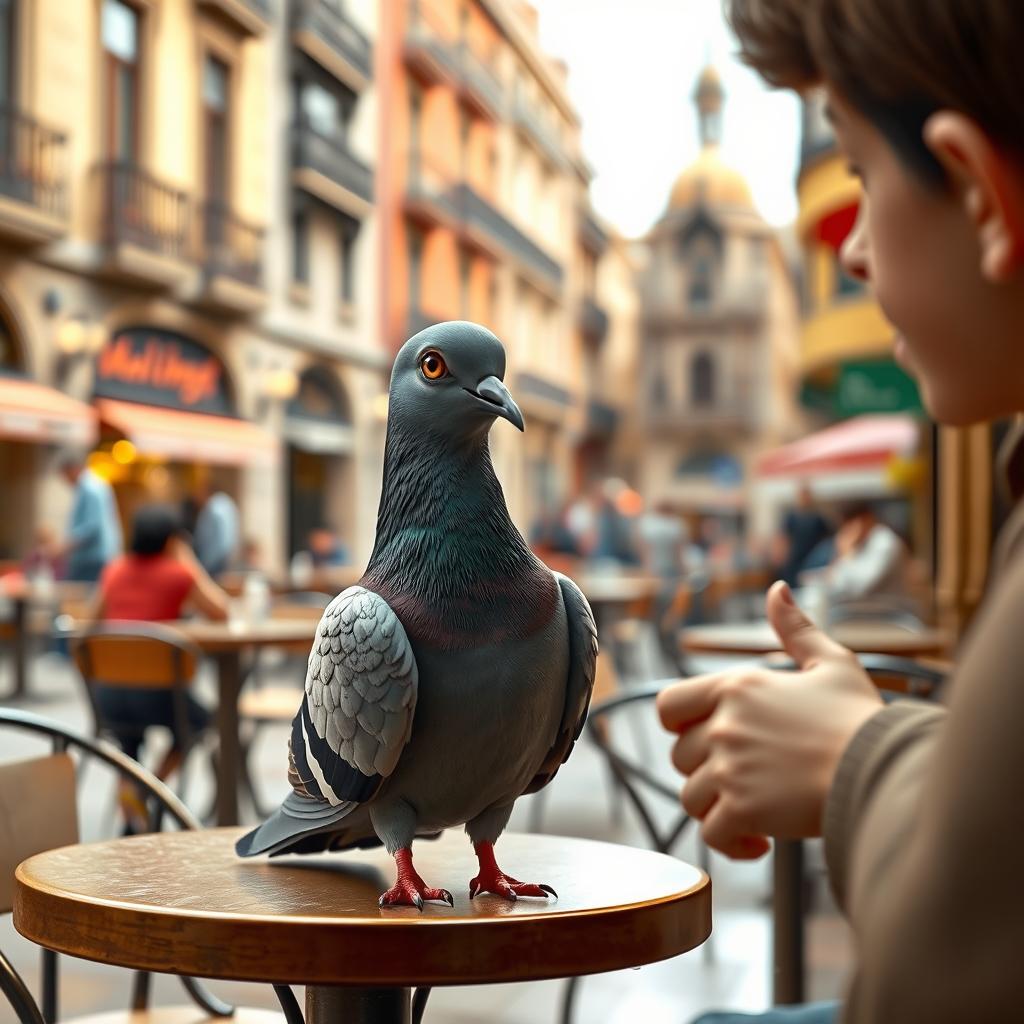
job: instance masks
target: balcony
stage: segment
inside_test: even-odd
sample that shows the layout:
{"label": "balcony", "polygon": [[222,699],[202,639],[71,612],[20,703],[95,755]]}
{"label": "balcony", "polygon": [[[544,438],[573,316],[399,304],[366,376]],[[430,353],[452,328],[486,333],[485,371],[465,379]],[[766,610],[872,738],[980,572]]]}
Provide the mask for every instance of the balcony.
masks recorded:
{"label": "balcony", "polygon": [[584,297],[579,310],[579,328],[585,339],[600,343],[606,337],[609,325],[609,318],[605,310],[589,297]]}
{"label": "balcony", "polygon": [[512,119],[517,128],[532,142],[550,164],[556,167],[564,167],[567,163],[567,156],[559,141],[553,128],[549,126],[535,106],[528,101],[518,88],[514,93],[512,107]]}
{"label": "balcony", "polygon": [[502,117],[504,106],[504,87],[490,69],[486,61],[477,56],[468,42],[463,41],[458,47],[458,62],[460,73],[459,92],[464,102],[475,110],[480,116],[497,121]]}
{"label": "balcony", "polygon": [[498,250],[512,257],[538,285],[547,291],[557,294],[561,291],[564,275],[562,266],[546,253],[506,218],[491,204],[466,183],[460,183],[453,191],[465,230],[472,240],[480,239],[479,244],[486,246],[496,245]]}
{"label": "balcony", "polygon": [[521,372],[516,375],[514,391],[517,400],[521,405],[523,400],[540,399],[547,403],[565,408],[573,405],[573,397],[568,390],[538,375],[527,372]]}
{"label": "balcony", "polygon": [[398,344],[402,344],[407,340],[426,328],[442,321],[444,318],[434,316],[421,308],[417,305],[413,305],[408,309],[405,323],[406,335]]}
{"label": "balcony", "polygon": [[68,221],[67,154],[67,135],[43,126],[30,116],[8,107],[0,106],[0,236],[20,242],[41,243],[60,237],[66,232]]}
{"label": "balcony", "polygon": [[293,184],[339,211],[358,219],[363,218],[372,207],[374,199],[374,176],[372,170],[351,152],[343,139],[322,135],[311,126],[301,122],[293,128]]}
{"label": "balcony", "polygon": [[735,399],[723,400],[704,405],[648,405],[646,417],[648,426],[653,433],[675,433],[679,431],[696,430],[729,433],[744,433],[754,430],[757,425],[756,403],[752,401],[743,402]]}
{"label": "balcony", "polygon": [[99,165],[94,172],[101,214],[100,237],[105,248],[103,269],[110,275],[125,281],[160,287],[180,283],[192,270],[189,258],[189,200],[185,193],[130,162],[114,162]]}
{"label": "balcony", "polygon": [[581,243],[588,251],[596,256],[602,255],[608,246],[608,236],[591,212],[584,206],[580,206],[578,213],[578,236]]}
{"label": "balcony", "polygon": [[414,149],[409,155],[408,179],[404,202],[405,213],[427,227],[444,226],[455,228],[460,222],[460,208],[452,190],[451,177],[443,168],[424,153]]}
{"label": "balcony", "polygon": [[368,39],[345,14],[340,0],[295,0],[292,10],[292,39],[295,45],[336,78],[356,92],[363,91],[372,79],[373,57],[372,45]]}
{"label": "balcony", "polygon": [[270,0],[196,0],[199,8],[214,15],[221,20],[227,22],[244,36],[261,36],[270,21]]}
{"label": "balcony", "polygon": [[444,23],[432,0],[410,0],[408,25],[403,50],[408,67],[429,85],[447,81],[457,84],[461,78],[459,55],[454,45],[447,39]]}
{"label": "balcony", "polygon": [[263,283],[263,230],[242,220],[224,202],[208,201],[202,206],[200,252],[202,275],[200,304],[220,312],[244,314],[256,312],[264,306],[266,299]]}

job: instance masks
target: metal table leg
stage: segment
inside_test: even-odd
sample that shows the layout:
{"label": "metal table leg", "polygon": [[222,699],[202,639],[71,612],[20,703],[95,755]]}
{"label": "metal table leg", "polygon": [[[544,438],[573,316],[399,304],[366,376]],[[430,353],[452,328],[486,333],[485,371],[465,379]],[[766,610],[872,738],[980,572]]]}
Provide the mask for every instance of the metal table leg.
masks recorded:
{"label": "metal table leg", "polygon": [[804,854],[802,840],[776,840],[773,858],[773,959],[774,967],[773,1004],[798,1004],[804,1001],[804,930],[803,895]]}
{"label": "metal table leg", "polygon": [[407,988],[369,989],[328,986],[307,986],[306,991],[306,1024],[411,1024],[411,990]]}
{"label": "metal table leg", "polygon": [[230,826],[239,824],[238,799],[238,786],[240,750],[238,704],[241,685],[241,656],[239,650],[221,652],[216,655],[219,700],[217,712],[217,723],[219,740],[217,794],[217,821],[220,826]]}
{"label": "metal table leg", "polygon": [[28,651],[29,647],[28,628],[28,602],[17,598],[13,603],[13,621],[14,635],[12,647],[14,686],[10,696],[16,699],[25,698],[28,693]]}

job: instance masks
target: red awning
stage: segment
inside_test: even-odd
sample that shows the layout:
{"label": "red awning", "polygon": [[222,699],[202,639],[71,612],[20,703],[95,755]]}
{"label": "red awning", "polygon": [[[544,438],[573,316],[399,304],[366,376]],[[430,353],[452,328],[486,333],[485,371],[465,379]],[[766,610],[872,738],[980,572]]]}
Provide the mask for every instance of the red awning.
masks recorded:
{"label": "red awning", "polygon": [[58,444],[93,445],[97,436],[97,417],[93,408],[54,389],[26,379],[0,376],[0,437]]}
{"label": "red awning", "polygon": [[276,461],[279,454],[278,440],[272,435],[246,420],[169,409],[109,399],[97,399],[96,404],[102,421],[124,433],[140,453],[190,463],[236,465],[265,464]]}
{"label": "red awning", "polygon": [[796,475],[803,476],[819,473],[883,468],[893,457],[914,455],[918,440],[918,426],[913,418],[904,414],[860,416],[825,429],[767,454],[758,461],[758,474],[762,476]]}

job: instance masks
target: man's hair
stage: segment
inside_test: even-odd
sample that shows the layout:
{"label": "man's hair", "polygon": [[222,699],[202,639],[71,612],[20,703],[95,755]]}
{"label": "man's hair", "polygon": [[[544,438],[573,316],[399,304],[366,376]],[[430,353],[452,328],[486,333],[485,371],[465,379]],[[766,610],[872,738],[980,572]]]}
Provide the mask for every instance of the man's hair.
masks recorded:
{"label": "man's hair", "polygon": [[167,505],[152,504],[141,506],[136,512],[133,519],[133,528],[130,549],[134,554],[146,556],[163,552],[172,536],[180,535],[183,530],[181,518],[177,510]]}
{"label": "man's hair", "polygon": [[928,117],[939,109],[955,110],[971,117],[1000,145],[1024,157],[1024,103],[1021,99],[1019,64],[1024,47],[1024,6],[1013,0],[726,0],[729,19],[740,40],[742,58],[774,85],[802,89],[826,80],[882,131],[907,164],[924,177],[938,184],[946,180],[942,168],[923,142],[922,130]]}

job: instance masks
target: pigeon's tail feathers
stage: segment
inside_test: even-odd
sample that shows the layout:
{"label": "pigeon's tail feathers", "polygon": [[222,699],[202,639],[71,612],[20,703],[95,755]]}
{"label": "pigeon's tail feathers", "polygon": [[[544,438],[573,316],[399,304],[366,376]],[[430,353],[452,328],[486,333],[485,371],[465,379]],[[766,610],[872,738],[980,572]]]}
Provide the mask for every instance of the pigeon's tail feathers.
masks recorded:
{"label": "pigeon's tail feathers", "polygon": [[288,795],[280,807],[262,824],[239,839],[236,845],[236,853],[242,857],[289,852],[311,852],[328,848],[336,834],[343,829],[342,822],[359,804],[353,801],[334,805],[306,797],[294,792]]}

